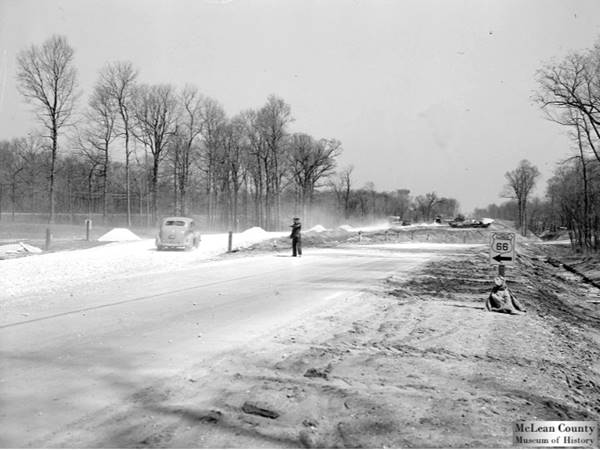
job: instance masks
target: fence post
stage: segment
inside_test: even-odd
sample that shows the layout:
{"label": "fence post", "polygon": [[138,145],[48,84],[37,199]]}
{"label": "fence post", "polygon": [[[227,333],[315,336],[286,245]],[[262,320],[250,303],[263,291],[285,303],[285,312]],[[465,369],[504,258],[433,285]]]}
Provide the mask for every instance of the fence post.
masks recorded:
{"label": "fence post", "polygon": [[90,233],[92,226],[92,221],[91,219],[87,219],[85,220],[86,234],[86,241],[89,241],[90,239]]}
{"label": "fence post", "polygon": [[49,250],[51,243],[51,239],[52,237],[50,228],[46,228],[45,246],[45,250]]}
{"label": "fence post", "polygon": [[229,231],[228,236],[228,252],[229,254],[232,250],[232,238],[233,232],[231,231]]}

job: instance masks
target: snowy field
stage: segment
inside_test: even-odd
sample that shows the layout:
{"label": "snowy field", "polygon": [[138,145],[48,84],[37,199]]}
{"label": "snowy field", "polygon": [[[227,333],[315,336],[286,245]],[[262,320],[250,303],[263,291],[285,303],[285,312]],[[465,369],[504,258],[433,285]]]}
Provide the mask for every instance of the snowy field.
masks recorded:
{"label": "snowy field", "polygon": [[[227,251],[228,241],[228,233],[203,235],[199,248],[189,251],[157,251],[154,239],[147,239],[123,242],[113,242],[105,245],[87,249],[44,254],[0,261],[0,300],[14,297],[34,294],[41,291],[51,292],[69,285],[82,284],[90,280],[111,279],[125,277],[141,272],[150,273],[157,273],[176,270],[188,267],[199,261],[212,258]],[[267,232],[259,228],[252,228],[240,233],[234,233],[233,238],[233,249],[242,248],[267,239],[285,236],[290,232]]]}

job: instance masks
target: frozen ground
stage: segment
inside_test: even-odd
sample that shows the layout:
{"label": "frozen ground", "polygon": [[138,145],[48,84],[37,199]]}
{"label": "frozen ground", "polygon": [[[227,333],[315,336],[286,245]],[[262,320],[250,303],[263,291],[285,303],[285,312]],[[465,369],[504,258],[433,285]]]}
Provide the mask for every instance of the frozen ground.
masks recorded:
{"label": "frozen ground", "polygon": [[[51,292],[69,285],[82,284],[91,280],[122,278],[141,272],[147,273],[171,271],[189,267],[198,261],[209,259],[227,251],[228,234],[204,234],[199,248],[189,251],[170,251],[158,252],[153,239],[125,242],[116,242],[88,249],[51,253],[15,259],[0,261],[0,300],[35,294],[42,291]],[[267,232],[257,227],[233,235],[233,248],[241,248],[263,240],[285,236],[289,232]]]}

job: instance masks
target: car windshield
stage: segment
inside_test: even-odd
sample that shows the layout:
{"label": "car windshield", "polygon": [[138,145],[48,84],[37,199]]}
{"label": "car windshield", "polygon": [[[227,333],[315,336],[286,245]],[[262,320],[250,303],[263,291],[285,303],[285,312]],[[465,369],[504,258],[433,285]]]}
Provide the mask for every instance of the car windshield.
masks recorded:
{"label": "car windshield", "polygon": [[168,220],[163,224],[166,226],[185,226],[185,222],[181,220]]}

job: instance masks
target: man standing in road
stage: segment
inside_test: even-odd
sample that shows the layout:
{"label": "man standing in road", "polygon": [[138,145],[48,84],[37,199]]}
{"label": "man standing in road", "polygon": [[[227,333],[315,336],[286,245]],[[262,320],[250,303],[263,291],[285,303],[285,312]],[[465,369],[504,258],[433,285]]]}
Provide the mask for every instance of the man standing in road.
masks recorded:
{"label": "man standing in road", "polygon": [[301,225],[300,220],[297,216],[293,218],[293,224],[289,226],[292,228],[290,237],[292,240],[292,250],[293,252],[292,257],[297,257],[295,256],[301,257],[302,253],[301,242]]}

